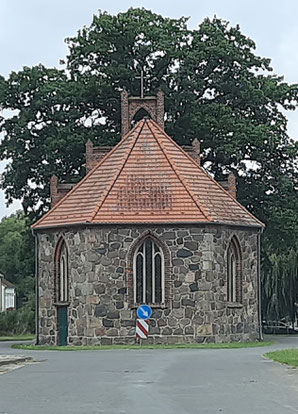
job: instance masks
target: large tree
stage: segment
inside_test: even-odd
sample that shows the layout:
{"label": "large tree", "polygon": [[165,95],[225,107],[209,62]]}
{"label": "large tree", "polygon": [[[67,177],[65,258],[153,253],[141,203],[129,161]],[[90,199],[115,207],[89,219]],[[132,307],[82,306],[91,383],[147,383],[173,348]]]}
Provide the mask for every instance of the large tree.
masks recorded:
{"label": "large tree", "polygon": [[33,291],[34,289],[34,241],[30,229],[30,223],[21,211],[3,218],[0,223],[0,273],[3,274],[6,279],[16,285],[17,293],[18,305],[27,300]]}
{"label": "large tree", "polygon": [[286,84],[282,77],[274,75],[269,60],[255,55],[255,43],[241,32],[239,26],[233,27],[221,19],[205,19],[194,31],[187,28],[187,19],[168,19],[144,9],[131,9],[115,16],[104,13],[94,16],[91,27],[85,27],[74,37],[66,40],[69,50],[62,70],[45,68],[41,65],[10,74],[8,79],[0,78],[0,106],[10,111],[11,117],[0,120],[1,128],[5,135],[0,147],[0,158],[9,160],[1,182],[9,203],[15,198],[22,200],[25,211],[36,217],[49,208],[49,178],[56,173],[63,181],[77,181],[84,175],[84,144],[90,138],[97,145],[115,144],[120,138],[120,92],[125,88],[133,95],[139,94],[139,72],[144,69],[146,75],[145,92],[153,95],[160,87],[166,94],[166,130],[179,144],[188,144],[196,137],[201,140],[203,166],[218,179],[224,178],[231,169],[238,175],[238,200],[267,224],[265,241],[267,257],[274,252],[281,253],[297,243],[298,228],[297,193],[297,145],[288,135],[286,118],[281,109],[294,110],[297,106],[298,86]]}

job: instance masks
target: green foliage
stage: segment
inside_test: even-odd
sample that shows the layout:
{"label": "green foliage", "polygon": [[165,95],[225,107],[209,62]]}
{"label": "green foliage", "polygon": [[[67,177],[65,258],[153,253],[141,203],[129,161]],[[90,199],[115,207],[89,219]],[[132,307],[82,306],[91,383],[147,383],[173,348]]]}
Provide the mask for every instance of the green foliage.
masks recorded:
{"label": "green foliage", "polygon": [[34,240],[30,228],[30,224],[21,211],[8,217],[4,217],[0,224],[0,273],[2,273],[6,279],[16,285],[16,290],[18,301],[18,305],[28,301],[33,300],[34,290]]}
{"label": "green foliage", "polygon": [[2,159],[12,159],[4,173],[2,186],[5,190],[9,204],[14,199],[22,199],[24,210],[29,211],[33,209],[40,210],[38,205],[40,201],[45,202],[49,194],[48,179],[53,173],[57,173],[62,179],[70,180],[82,176],[82,156],[84,149],[82,135],[87,132],[80,123],[81,114],[79,102],[75,107],[75,101],[80,99],[80,85],[68,80],[64,72],[54,69],[47,69],[41,65],[33,68],[24,68],[20,73],[12,73],[7,81],[0,81],[0,105],[15,112],[9,119],[2,119],[2,130],[6,133],[0,148]]}
{"label": "green foliage", "polygon": [[277,362],[289,365],[294,367],[298,367],[298,349],[286,349],[282,350],[271,352],[266,353],[264,356]]}
{"label": "green foliage", "polygon": [[35,314],[32,302],[28,304],[17,310],[4,312],[0,312],[0,335],[22,335],[26,333],[34,333],[35,325]]}
{"label": "green foliage", "polygon": [[8,217],[3,218],[0,223],[0,273],[4,274],[5,278],[13,283],[17,283],[25,277],[23,276],[32,276],[34,273],[34,243],[33,238],[30,233],[30,224],[22,212],[18,212]]}
{"label": "green foliage", "polygon": [[35,336],[34,334],[24,334],[20,335],[10,335],[0,336],[0,342],[9,341],[27,341],[32,340],[36,337]]}
{"label": "green foliage", "polygon": [[296,319],[297,308],[298,304],[298,294],[297,290],[298,284],[298,254],[297,250],[291,249],[288,253],[280,254],[272,253],[268,258],[268,262],[263,266],[262,279],[262,294],[263,300],[262,304],[263,308],[262,311],[264,319],[274,321],[284,319],[288,322],[294,323]]}
{"label": "green foliage", "polygon": [[[16,285],[17,303],[20,308],[17,310],[0,313],[0,335],[11,335],[29,333],[34,332],[35,321],[34,302],[35,304],[34,293],[34,288],[35,284],[34,275],[34,244],[32,235],[30,229],[30,224],[21,211],[8,217],[4,217],[1,221],[0,226],[0,272],[11,282]],[[27,303],[23,306],[20,305]]]}

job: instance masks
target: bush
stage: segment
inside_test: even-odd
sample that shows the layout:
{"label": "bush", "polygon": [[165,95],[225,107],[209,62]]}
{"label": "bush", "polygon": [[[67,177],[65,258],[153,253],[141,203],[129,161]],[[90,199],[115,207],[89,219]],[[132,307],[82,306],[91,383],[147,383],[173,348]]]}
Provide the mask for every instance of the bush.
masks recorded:
{"label": "bush", "polygon": [[35,313],[32,308],[31,304],[28,304],[17,310],[9,311],[0,313],[0,335],[18,335],[28,333],[34,333],[35,327]]}

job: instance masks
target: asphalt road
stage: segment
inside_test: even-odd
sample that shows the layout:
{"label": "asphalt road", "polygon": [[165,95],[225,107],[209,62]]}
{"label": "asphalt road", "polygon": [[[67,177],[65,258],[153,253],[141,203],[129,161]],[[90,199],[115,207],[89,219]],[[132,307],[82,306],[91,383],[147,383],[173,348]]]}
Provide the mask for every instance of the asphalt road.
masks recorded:
{"label": "asphalt road", "polygon": [[[25,353],[41,361],[0,376],[0,414],[63,414],[68,413],[79,414],[196,414],[219,413],[224,414],[285,414],[298,412],[298,371],[275,363],[261,357],[269,348],[252,348],[228,350],[199,349],[161,350],[127,350],[64,352],[44,351],[36,352],[11,350],[8,343],[0,343],[0,353]],[[277,344],[270,348],[298,347],[298,337],[282,337]]]}

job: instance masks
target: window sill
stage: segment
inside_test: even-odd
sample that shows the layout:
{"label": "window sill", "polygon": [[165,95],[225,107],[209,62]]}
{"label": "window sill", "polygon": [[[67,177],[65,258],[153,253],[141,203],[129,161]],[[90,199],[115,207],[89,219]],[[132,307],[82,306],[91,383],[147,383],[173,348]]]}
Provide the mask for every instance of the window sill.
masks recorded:
{"label": "window sill", "polygon": [[[167,305],[163,304],[148,304],[148,307],[149,305],[151,309],[167,309],[168,307]],[[145,305],[143,304],[134,304],[129,307],[132,309],[136,309],[140,306]]]}
{"label": "window sill", "polygon": [[227,305],[228,308],[243,308],[243,305],[241,303],[233,302],[228,302]]}
{"label": "window sill", "polygon": [[70,304],[70,302],[54,302],[54,306],[60,307],[65,306],[69,306]]}

